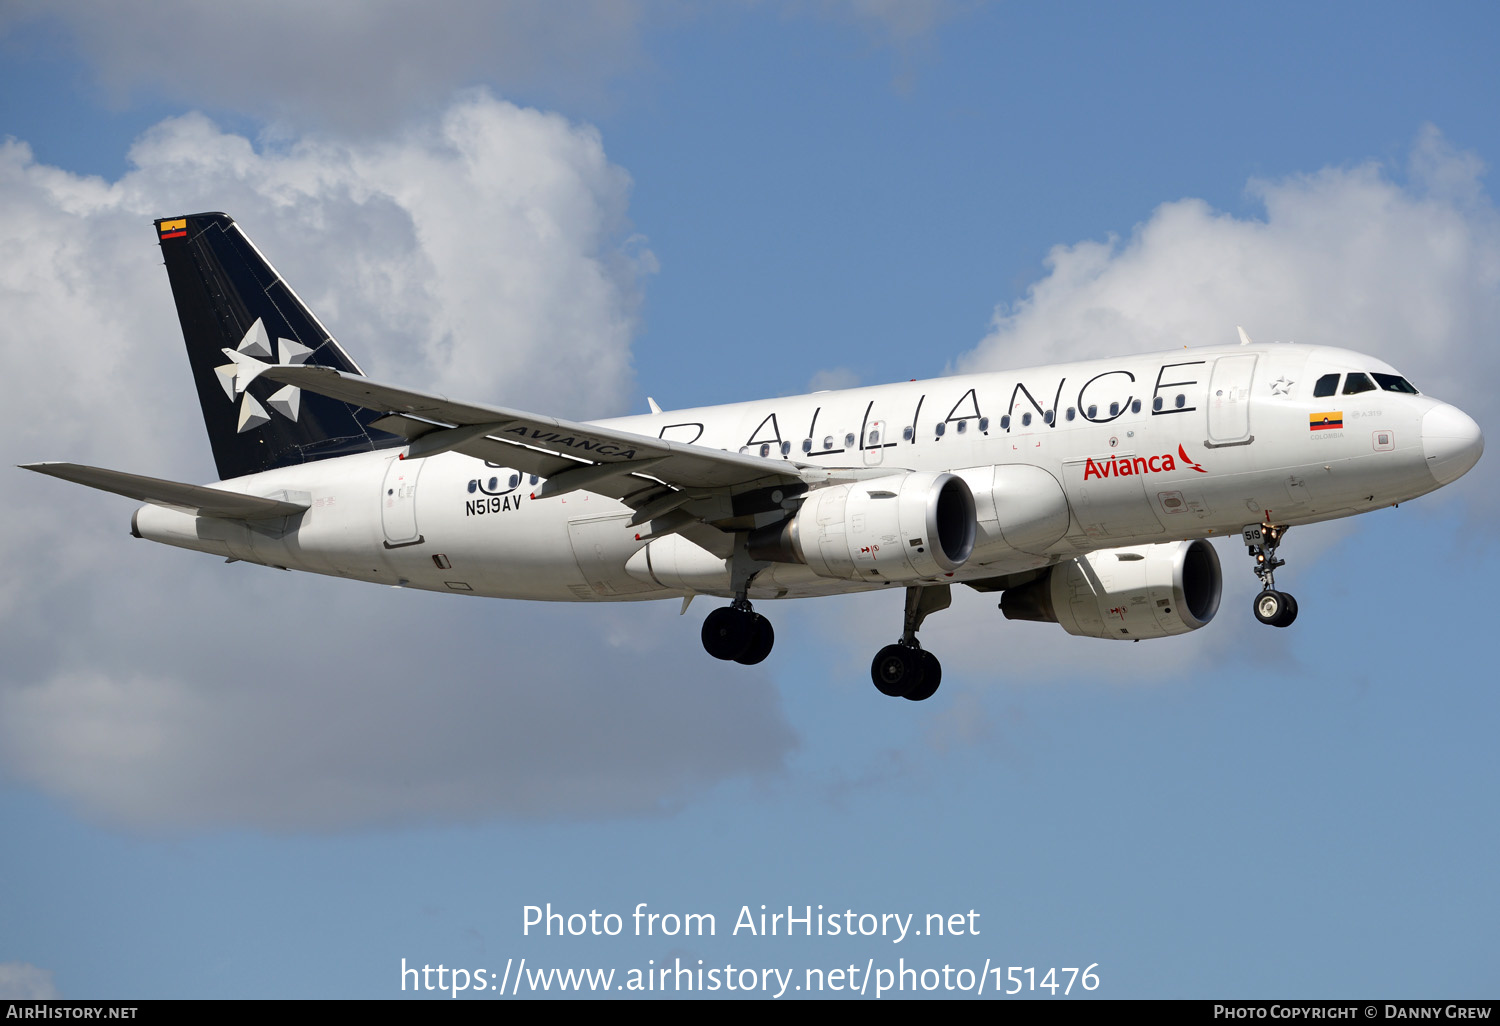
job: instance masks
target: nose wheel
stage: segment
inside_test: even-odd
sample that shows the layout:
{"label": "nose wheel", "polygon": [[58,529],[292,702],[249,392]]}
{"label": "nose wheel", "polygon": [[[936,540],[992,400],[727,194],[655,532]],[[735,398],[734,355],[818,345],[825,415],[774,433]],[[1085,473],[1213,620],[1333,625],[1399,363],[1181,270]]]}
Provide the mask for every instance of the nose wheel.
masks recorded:
{"label": "nose wheel", "polygon": [[1264,590],[1255,597],[1253,607],[1256,618],[1261,622],[1272,626],[1283,627],[1289,626],[1297,617],[1297,604],[1293,595],[1275,590]]}
{"label": "nose wheel", "polygon": [[1255,563],[1254,571],[1262,586],[1262,591],[1252,600],[1255,617],[1262,623],[1283,628],[1291,625],[1297,617],[1298,607],[1294,597],[1275,588],[1274,571],[1285,564],[1284,560],[1277,558],[1276,554],[1287,526],[1271,524],[1268,510],[1266,520],[1260,524],[1246,526],[1243,530],[1244,541]]}

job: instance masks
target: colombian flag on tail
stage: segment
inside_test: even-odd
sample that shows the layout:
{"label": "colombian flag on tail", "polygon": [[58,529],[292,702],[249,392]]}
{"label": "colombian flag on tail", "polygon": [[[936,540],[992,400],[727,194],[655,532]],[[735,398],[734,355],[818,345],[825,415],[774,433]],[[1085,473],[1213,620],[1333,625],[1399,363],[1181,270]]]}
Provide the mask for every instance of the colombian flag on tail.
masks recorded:
{"label": "colombian flag on tail", "polygon": [[159,234],[161,240],[184,237],[186,233],[186,219],[166,220],[159,222]]}
{"label": "colombian flag on tail", "polygon": [[1336,429],[1341,429],[1343,425],[1342,411],[1330,411],[1310,414],[1309,429],[1313,431]]}

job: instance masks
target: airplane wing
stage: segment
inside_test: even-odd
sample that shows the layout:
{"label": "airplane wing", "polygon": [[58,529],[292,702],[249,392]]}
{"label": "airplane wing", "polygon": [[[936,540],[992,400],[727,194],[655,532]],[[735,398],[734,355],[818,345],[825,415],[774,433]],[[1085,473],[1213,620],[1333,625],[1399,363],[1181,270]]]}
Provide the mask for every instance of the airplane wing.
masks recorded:
{"label": "airplane wing", "polygon": [[452,450],[547,479],[534,494],[539,499],[580,489],[617,498],[638,511],[633,523],[653,522],[653,534],[679,529],[701,543],[715,540],[689,528],[693,521],[731,527],[730,521],[779,507],[781,502],[805,491],[810,477],[826,477],[825,469],[805,467],[795,461],[764,458],[651,437],[604,426],[564,420],[511,409],[456,402],[445,397],[386,385],[323,366],[266,366],[260,376],[386,414],[372,426],[410,439],[409,459]]}
{"label": "airplane wing", "polygon": [[182,511],[193,515],[226,519],[255,520],[287,516],[303,512],[308,505],[226,491],[210,487],[187,484],[64,462],[47,462],[20,466],[27,469],[148,503]]}

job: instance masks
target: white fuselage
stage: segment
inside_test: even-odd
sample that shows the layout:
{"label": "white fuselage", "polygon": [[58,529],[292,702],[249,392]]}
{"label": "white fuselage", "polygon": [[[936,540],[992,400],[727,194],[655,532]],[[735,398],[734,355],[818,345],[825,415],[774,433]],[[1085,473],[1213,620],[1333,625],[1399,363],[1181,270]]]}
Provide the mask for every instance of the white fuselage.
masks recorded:
{"label": "white fuselage", "polygon": [[[1443,428],[1458,411],[1426,396],[1382,390],[1314,397],[1314,381],[1338,372],[1395,372],[1380,361],[1340,348],[1279,344],[1197,349],[1005,372],[968,375],[622,418],[606,423],[641,435],[825,467],[954,472],[968,481],[976,500],[979,536],[971,559],[944,580],[978,580],[1047,565],[1091,550],[1230,534],[1266,518],[1287,526],[1346,516],[1423,495],[1467,470],[1474,460],[1444,447]],[[294,466],[225,482],[215,487],[309,504],[301,516],[254,523],[199,517],[151,505],[137,511],[134,528],[142,537],[258,563],[408,587],[497,597],[563,601],[667,598],[693,592],[731,596],[727,563],[677,535],[642,542],[625,504],[585,491],[533,500],[537,482],[527,475],[452,452],[421,459],[401,460],[402,448]],[[753,578],[751,598],[794,597],[867,590],[884,585],[816,576],[806,565],[775,562]]]}

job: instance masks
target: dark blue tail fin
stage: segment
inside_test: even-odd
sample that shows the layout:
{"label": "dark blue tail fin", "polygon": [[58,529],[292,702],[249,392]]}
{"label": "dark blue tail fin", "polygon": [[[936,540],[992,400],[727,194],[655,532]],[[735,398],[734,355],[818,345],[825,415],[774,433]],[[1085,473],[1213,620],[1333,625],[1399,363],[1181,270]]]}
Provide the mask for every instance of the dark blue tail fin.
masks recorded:
{"label": "dark blue tail fin", "polygon": [[258,367],[269,364],[314,364],[358,375],[362,372],[228,215],[221,213],[202,213],[158,220],[156,226],[219,476],[226,479],[305,462],[405,444],[404,439],[369,427],[381,414],[256,377]]}

